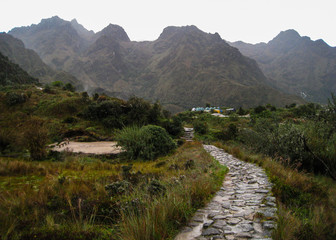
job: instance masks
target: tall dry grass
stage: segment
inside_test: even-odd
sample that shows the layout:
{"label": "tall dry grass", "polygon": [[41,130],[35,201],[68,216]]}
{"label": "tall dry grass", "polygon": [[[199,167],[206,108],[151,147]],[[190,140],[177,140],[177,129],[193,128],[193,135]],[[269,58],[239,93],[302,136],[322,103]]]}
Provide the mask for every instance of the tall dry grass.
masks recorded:
{"label": "tall dry grass", "polygon": [[[3,179],[11,179],[17,181],[22,181],[22,184],[10,189],[0,188],[0,239],[75,239],[148,239],[166,239],[173,236],[180,227],[186,223],[196,209],[205,204],[213,193],[220,188],[226,170],[213,160],[204,150],[200,143],[190,143],[177,150],[174,154],[153,161],[146,162],[140,161],[134,162],[130,175],[139,177],[132,186],[130,190],[118,195],[110,195],[105,189],[105,185],[116,181],[127,180],[122,173],[122,167],[126,163],[109,163],[85,156],[66,155],[64,162],[32,162],[4,159],[0,160],[0,170]],[[166,190],[164,194],[152,194],[149,190],[149,185],[154,179],[162,184]],[[39,176],[39,183],[25,183],[26,176]],[[192,159],[195,164],[190,168],[186,168],[186,163]]]}

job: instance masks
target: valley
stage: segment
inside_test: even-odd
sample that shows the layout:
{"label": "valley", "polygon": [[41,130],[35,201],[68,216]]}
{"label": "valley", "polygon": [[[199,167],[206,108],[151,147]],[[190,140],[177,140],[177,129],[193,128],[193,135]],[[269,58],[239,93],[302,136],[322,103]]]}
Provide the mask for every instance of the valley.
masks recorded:
{"label": "valley", "polygon": [[193,25],[165,27],[157,39],[150,41],[132,41],[122,26],[111,24],[96,32],[88,30],[75,19],[70,21],[55,16],[25,27],[16,27],[6,33],[0,33],[0,239],[83,240],[99,239],[128,240],[245,240],[249,239],[260,240],[336,240],[336,114],[335,49],[321,40],[313,41],[293,30],[285,30],[267,43],[252,44],[226,41],[217,33],[207,33]]}

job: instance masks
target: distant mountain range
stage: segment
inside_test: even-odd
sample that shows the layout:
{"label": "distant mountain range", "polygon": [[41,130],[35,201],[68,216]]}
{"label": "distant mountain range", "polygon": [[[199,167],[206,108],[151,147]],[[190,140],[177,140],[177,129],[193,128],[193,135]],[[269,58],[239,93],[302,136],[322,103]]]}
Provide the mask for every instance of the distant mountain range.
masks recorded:
{"label": "distant mountain range", "polygon": [[328,45],[322,40],[313,41],[308,37],[302,37],[294,30],[288,30],[282,32],[272,40],[267,43],[260,43],[255,45],[242,42],[229,43],[240,50],[243,54],[256,60],[260,67],[267,77],[267,83],[272,86],[284,92],[303,96],[307,101],[311,101],[325,103],[330,96],[330,92],[336,93],[336,48]]}
{"label": "distant mountain range", "polygon": [[261,104],[270,103],[276,105],[283,105],[295,102],[300,103],[304,102],[301,98],[281,92],[270,86],[270,82],[259,68],[255,61],[241,54],[239,50],[231,46],[216,33],[212,34],[205,33],[194,26],[176,27],[166,27],[156,41],[138,42],[131,41],[122,27],[111,24],[98,33],[87,30],[75,20],[69,21],[62,20],[58,17],[51,18],[42,20],[39,24],[26,27],[15,28],[8,33],[22,41],[26,47],[35,51],[47,65],[57,70],[68,72],[76,77],[89,92],[104,92],[117,97],[125,98],[134,95],[155,101],[157,100],[174,112],[208,103],[215,105],[252,107]]}

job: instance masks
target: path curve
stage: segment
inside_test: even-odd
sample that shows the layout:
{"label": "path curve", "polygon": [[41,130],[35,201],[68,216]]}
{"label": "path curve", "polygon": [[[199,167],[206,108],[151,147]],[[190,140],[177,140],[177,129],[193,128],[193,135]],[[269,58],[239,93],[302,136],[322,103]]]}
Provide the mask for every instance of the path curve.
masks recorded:
{"label": "path curve", "polygon": [[229,168],[229,172],[225,178],[223,185],[209,204],[202,209],[198,210],[189,223],[174,240],[209,240],[216,239],[241,240],[245,239],[262,240],[271,239],[271,232],[276,226],[276,200],[271,193],[272,184],[268,180],[268,178],[263,169],[254,164],[244,162],[223,151],[223,150],[211,145],[204,145],[205,150],[211,154],[218,161]]}

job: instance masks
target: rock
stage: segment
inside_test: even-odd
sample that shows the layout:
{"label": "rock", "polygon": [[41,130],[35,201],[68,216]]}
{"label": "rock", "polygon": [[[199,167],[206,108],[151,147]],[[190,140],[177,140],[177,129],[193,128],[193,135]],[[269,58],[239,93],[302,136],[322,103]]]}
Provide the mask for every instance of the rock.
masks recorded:
{"label": "rock", "polygon": [[207,228],[210,227],[213,222],[212,220],[211,222],[207,222],[203,224],[203,228]]}
{"label": "rock", "polygon": [[213,220],[225,219],[227,217],[224,215],[218,215],[214,217],[213,216]]}
{"label": "rock", "polygon": [[275,227],[275,222],[273,221],[267,221],[263,222],[263,228],[269,230],[276,228]]}
{"label": "rock", "polygon": [[227,220],[227,223],[231,225],[235,225],[239,223],[240,221],[241,223],[241,219],[237,218],[229,218],[231,219]]}
{"label": "rock", "polygon": [[241,227],[244,232],[249,232],[255,229],[253,228],[252,224],[240,224]]}
{"label": "rock", "polygon": [[243,232],[242,233],[238,233],[236,236],[236,237],[241,238],[252,238],[253,237],[252,234]]}
{"label": "rock", "polygon": [[221,205],[223,206],[222,207],[226,209],[230,209],[231,205],[230,203],[225,203]]}
{"label": "rock", "polygon": [[227,225],[226,221],[222,220],[217,220],[213,223],[212,227],[216,228],[221,229],[225,226]]}
{"label": "rock", "polygon": [[210,227],[212,228],[208,228],[206,229],[202,232],[202,236],[207,236],[216,235],[220,235],[221,233],[218,229],[214,228]]}

